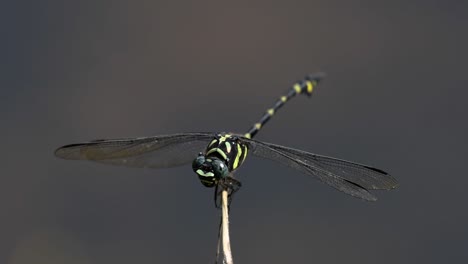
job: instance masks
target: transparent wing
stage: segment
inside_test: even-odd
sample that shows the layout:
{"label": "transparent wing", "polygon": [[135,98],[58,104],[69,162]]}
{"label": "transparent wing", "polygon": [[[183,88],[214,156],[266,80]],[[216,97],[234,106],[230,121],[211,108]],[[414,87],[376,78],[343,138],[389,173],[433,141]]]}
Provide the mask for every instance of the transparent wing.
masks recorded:
{"label": "transparent wing", "polygon": [[248,141],[254,155],[275,161],[287,166],[316,177],[323,182],[347,194],[374,202],[377,198],[368,191],[370,189],[394,189],[398,184],[395,178],[383,171],[369,166],[338,159],[318,155],[295,149],[273,144],[246,139],[242,139]]}
{"label": "transparent wing", "polygon": [[177,134],[128,139],[95,140],[90,142],[67,145],[59,148],[55,151],[55,155],[61,158],[73,160],[89,160],[102,163],[132,167],[165,168],[178,166],[191,163],[198,153],[204,150],[209,142],[213,139],[215,133],[182,133]]}

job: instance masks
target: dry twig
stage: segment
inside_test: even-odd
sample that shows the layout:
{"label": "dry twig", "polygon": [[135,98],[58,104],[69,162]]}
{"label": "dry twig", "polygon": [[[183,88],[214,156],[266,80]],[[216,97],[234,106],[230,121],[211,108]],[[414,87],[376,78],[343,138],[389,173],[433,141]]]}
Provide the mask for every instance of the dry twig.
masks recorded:
{"label": "dry twig", "polygon": [[228,190],[223,190],[221,195],[222,197],[222,214],[219,227],[218,238],[217,248],[216,259],[215,263],[218,263],[220,249],[222,246],[223,258],[223,264],[233,264],[233,260],[232,255],[230,244],[229,225],[229,219],[228,194]]}
{"label": "dry twig", "polygon": [[228,191],[223,189],[222,194],[222,230],[221,234],[222,238],[222,243],[224,259],[226,264],[233,264],[233,260],[232,255],[230,243],[229,226],[229,219],[228,198]]}

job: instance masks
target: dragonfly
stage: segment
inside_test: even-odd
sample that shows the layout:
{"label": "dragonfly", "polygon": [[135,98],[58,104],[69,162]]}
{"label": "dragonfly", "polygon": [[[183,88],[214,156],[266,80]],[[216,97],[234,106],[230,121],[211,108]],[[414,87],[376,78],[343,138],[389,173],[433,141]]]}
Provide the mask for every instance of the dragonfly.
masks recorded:
{"label": "dragonfly", "polygon": [[208,188],[215,188],[215,205],[218,187],[229,191],[230,197],[241,187],[241,182],[234,177],[234,172],[239,169],[249,155],[267,159],[311,176],[328,185],[346,194],[369,201],[377,201],[376,196],[369,190],[391,190],[398,186],[397,180],[385,171],[371,166],[316,154],[293,148],[265,142],[253,139],[264,126],[283,106],[297,95],[303,94],[310,97],[320,81],[325,77],[324,73],[309,74],[303,79],[293,84],[291,88],[282,96],[278,99],[272,107],[267,109],[260,119],[245,134],[209,132],[182,133],[147,137],[116,139],[103,139],[82,143],[71,144],[60,147],[55,152],[55,156],[69,160],[87,160],[107,164],[134,167],[161,169],[180,166],[192,163],[193,170],[203,185]]}

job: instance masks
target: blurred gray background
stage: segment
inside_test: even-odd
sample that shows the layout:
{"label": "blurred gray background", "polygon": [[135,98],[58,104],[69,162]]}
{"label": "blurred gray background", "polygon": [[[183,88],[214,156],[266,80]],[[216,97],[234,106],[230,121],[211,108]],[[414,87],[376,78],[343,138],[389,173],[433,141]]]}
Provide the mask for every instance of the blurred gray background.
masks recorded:
{"label": "blurred gray background", "polygon": [[212,190],[204,188],[189,166],[163,170],[134,169],[60,160],[53,156],[54,149],[65,144],[100,138],[130,137],[196,131],[246,131],[277,98],[306,73],[324,70],[328,75],[311,99],[301,96],[281,110],[257,137],[261,140],[372,165],[389,171],[401,182],[398,190],[374,193],[380,198],[376,203],[365,202],[343,194],[309,177],[271,162],[251,157],[237,173],[244,185],[235,198],[231,213],[232,247],[236,263],[463,263],[468,259],[467,162],[467,107],[468,25],[467,4],[460,1],[178,1],[6,1],[0,3],[0,92],[2,151],[0,195],[0,263],[14,264],[31,263],[212,263],[215,255],[219,212],[213,207]]}

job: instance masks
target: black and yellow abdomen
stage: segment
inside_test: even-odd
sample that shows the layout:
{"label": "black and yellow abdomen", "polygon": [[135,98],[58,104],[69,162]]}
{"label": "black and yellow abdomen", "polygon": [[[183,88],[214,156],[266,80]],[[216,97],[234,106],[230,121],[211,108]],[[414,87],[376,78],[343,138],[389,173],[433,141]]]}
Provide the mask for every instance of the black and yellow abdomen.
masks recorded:
{"label": "black and yellow abdomen", "polygon": [[[234,180],[231,173],[241,166],[245,160],[249,150],[247,144],[234,135],[222,133],[216,135],[208,145],[204,153],[200,153],[194,161],[192,165],[193,169],[197,174],[203,185],[207,187],[213,187],[223,179],[231,179],[231,184]],[[267,109],[267,110],[258,122],[254,124],[248,132],[243,135],[243,138],[252,139],[281,107],[298,94],[312,95],[313,89],[324,75],[323,73],[316,73],[318,74],[308,75],[305,79],[294,84],[286,95],[280,97],[272,108]],[[241,185],[236,179],[236,184]]]}

